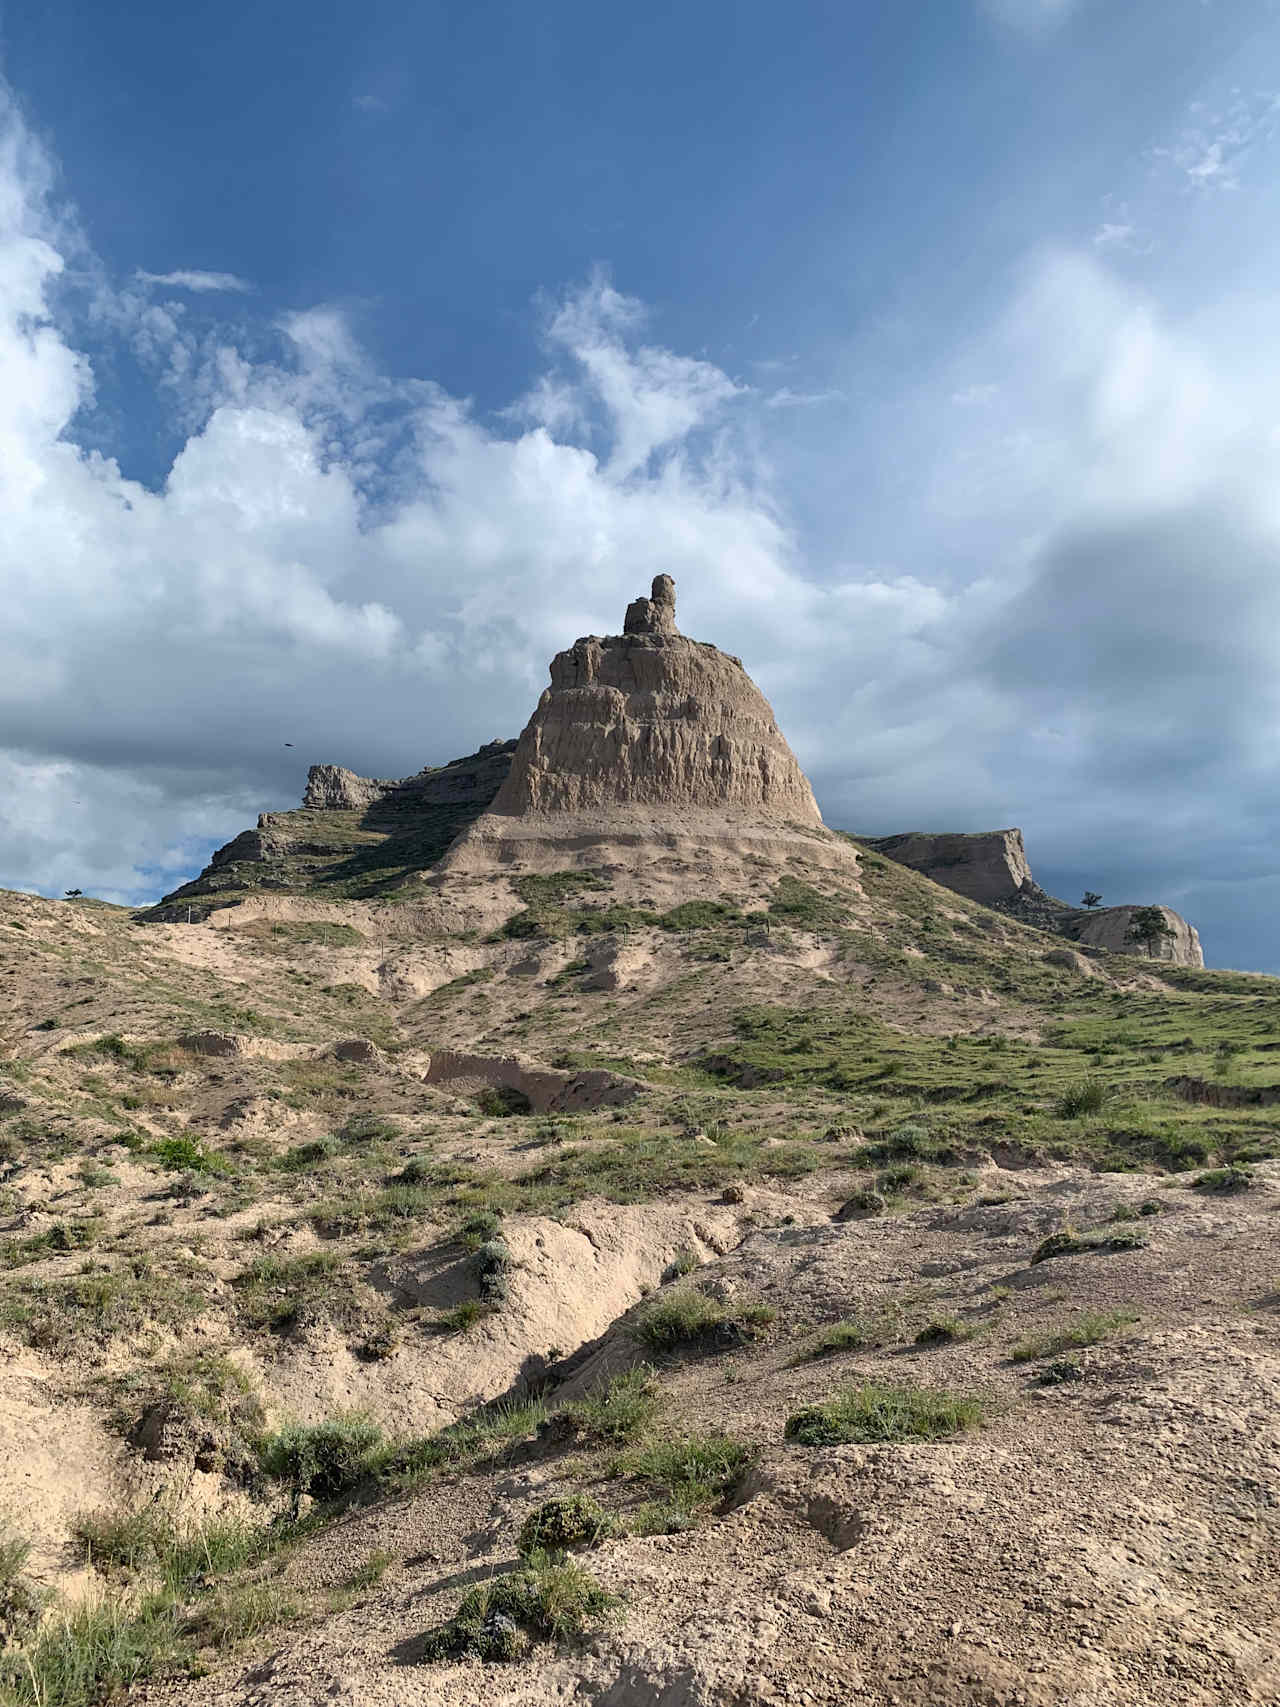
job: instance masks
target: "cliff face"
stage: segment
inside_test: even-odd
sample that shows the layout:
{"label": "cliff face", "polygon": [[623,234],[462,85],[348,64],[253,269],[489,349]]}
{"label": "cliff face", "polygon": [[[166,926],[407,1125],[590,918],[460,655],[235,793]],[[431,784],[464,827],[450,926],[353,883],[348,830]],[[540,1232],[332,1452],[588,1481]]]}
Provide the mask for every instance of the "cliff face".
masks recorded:
{"label": "cliff face", "polygon": [[1034,881],[1019,828],[970,834],[913,832],[868,840],[866,845],[961,895],[1019,918],[1022,922],[1066,936],[1072,941],[1117,953],[1132,954],[1180,965],[1203,967],[1203,953],[1196,929],[1172,909],[1160,906],[1169,935],[1139,941],[1130,933],[1140,904],[1080,910],[1048,894]]}
{"label": "cliff face", "polygon": [[812,789],[778,729],[771,709],[736,658],[677,634],[634,633],[606,638],[586,637],[552,660],[550,684],[518,743],[510,772],[490,810],[502,816],[592,811],[622,806],[735,811],[815,825],[822,823]]}
{"label": "cliff face", "polygon": [[1142,910],[1136,905],[1121,905],[1097,910],[1072,910],[1059,928],[1074,941],[1120,953],[1135,954],[1172,964],[1203,967],[1204,960],[1198,932],[1188,921],[1172,909],[1162,905],[1157,908],[1163,916],[1168,935],[1147,941],[1137,940],[1131,934],[1135,915]]}
{"label": "cliff face", "polygon": [[955,833],[933,834],[914,832],[869,840],[868,845],[878,852],[985,906],[1014,899],[1035,888],[1019,828],[1004,830],[973,834]]}
{"label": "cliff face", "polygon": [[769,705],[736,658],[677,632],[673,582],[660,575],[649,597],[631,602],[622,635],[584,637],[552,660],[549,684],[518,742],[509,775],[490,807],[459,839],[442,863],[445,872],[554,872],[580,865],[608,868],[642,890],[661,879],[675,898],[750,892],[762,879],[750,868],[794,859],[856,879],[857,852],[826,829],[807,779],[783,737]]}

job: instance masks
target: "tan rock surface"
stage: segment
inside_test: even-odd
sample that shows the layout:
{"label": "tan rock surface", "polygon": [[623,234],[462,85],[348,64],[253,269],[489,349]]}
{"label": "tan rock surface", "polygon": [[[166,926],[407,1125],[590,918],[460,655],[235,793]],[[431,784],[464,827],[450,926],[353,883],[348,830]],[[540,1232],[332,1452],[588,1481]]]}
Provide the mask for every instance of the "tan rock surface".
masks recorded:
{"label": "tan rock surface", "polygon": [[489,810],[495,816],[594,811],[615,806],[656,806],[665,810],[726,808],[810,825],[822,822],[812,790],[778,728],[771,709],[736,658],[674,632],[674,589],[667,600],[637,601],[657,612],[622,636],[582,638],[551,662],[551,682],[519,741],[510,773]]}
{"label": "tan rock surface", "polygon": [[650,600],[638,600],[629,608],[625,635],[582,638],[551,662],[551,682],[517,744],[511,770],[488,811],[463,833],[442,861],[442,871],[555,871],[582,865],[664,879],[667,898],[681,899],[750,889],[750,863],[795,859],[856,878],[856,850],[826,830],[807,779],[778,728],[772,710],[737,658],[679,634],[674,628],[674,584],[659,576]]}
{"label": "tan rock surface", "polygon": [[983,904],[1013,899],[1033,882],[1020,828],[978,833],[939,833],[913,832],[872,839],[867,843],[880,853],[919,872],[947,888]]}
{"label": "tan rock surface", "polygon": [[[1148,945],[1133,940],[1129,933],[1134,915],[1140,910],[1137,903],[1074,913],[1066,930],[1075,941],[1123,954],[1148,956]],[[1172,964],[1203,967],[1205,960],[1196,928],[1171,908],[1159,906],[1171,935],[1152,945],[1150,958]]]}

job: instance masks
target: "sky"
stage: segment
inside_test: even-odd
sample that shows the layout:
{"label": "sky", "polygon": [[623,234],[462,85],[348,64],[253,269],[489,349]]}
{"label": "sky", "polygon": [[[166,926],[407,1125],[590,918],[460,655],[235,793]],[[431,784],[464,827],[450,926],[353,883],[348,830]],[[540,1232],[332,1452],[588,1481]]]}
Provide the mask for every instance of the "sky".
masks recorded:
{"label": "sky", "polygon": [[1280,12],[1276,0],[802,0],[653,0],[644,9],[497,0],[187,0],[0,0],[0,886],[141,903],[180,883],[259,812],[296,805],[313,761],[396,777],[519,732],[546,681],[549,656],[581,634],[617,632],[625,604],[662,571],[677,577],[681,628],[738,654],[769,697],[832,825],[866,834],[1022,826],[1036,879],[1068,900],[1165,901],[1199,926],[1209,964],[1280,972]]}

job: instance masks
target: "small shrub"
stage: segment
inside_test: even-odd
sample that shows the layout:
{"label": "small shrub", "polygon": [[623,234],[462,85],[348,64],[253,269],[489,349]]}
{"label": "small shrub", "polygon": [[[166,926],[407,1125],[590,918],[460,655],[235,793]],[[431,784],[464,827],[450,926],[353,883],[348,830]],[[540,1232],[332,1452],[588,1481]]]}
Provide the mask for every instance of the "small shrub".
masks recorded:
{"label": "small shrub", "polygon": [[487,1240],[476,1248],[472,1260],[478,1278],[482,1301],[491,1308],[506,1299],[509,1291],[507,1273],[512,1263],[511,1250],[503,1239],[496,1237]]}
{"label": "small shrub", "polygon": [[338,1140],[333,1137],[323,1137],[316,1140],[291,1147],[280,1157],[277,1165],[284,1171],[297,1172],[323,1163],[338,1153],[340,1148]]}
{"label": "small shrub", "polygon": [[1074,1119],[1100,1112],[1109,1098],[1110,1092],[1105,1082],[1095,1078],[1087,1078],[1068,1087],[1060,1096],[1055,1105],[1055,1112],[1061,1119]]}
{"label": "small shrub", "polygon": [[1030,1260],[1033,1265],[1062,1256],[1092,1251],[1119,1252],[1144,1248],[1147,1243],[1147,1235],[1137,1227],[1123,1226],[1113,1233],[1080,1234],[1068,1228],[1048,1236],[1033,1252]]}
{"label": "small shrub", "polygon": [[798,1361],[818,1360],[848,1351],[877,1349],[885,1343],[882,1333],[868,1319],[859,1317],[839,1321],[824,1329],[812,1346]]}
{"label": "small shrub", "polygon": [[1063,1255],[1074,1254],[1091,1248],[1088,1241],[1070,1229],[1065,1229],[1054,1233],[1045,1238],[1032,1254],[1030,1261],[1034,1265]]}
{"label": "small shrub", "polygon": [[1036,1384],[1042,1386],[1051,1386],[1082,1380],[1084,1375],[1083,1365],[1076,1359],[1065,1358],[1053,1360],[1037,1373]]}
{"label": "small shrub", "polygon": [[388,1321],[373,1328],[357,1346],[356,1353],[363,1362],[384,1362],[392,1358],[399,1349],[400,1340],[393,1323]]}
{"label": "small shrub", "polygon": [[392,1553],[380,1549],[375,1551],[359,1565],[354,1568],[344,1580],[342,1586],[346,1589],[359,1592],[374,1587],[379,1583],[394,1560]]}
{"label": "small shrub", "polygon": [[87,1599],[44,1623],[30,1644],[12,1656],[0,1651],[0,1700],[11,1707],[92,1707],[125,1694],[132,1686],[185,1656],[175,1606],[164,1597],[148,1597],[136,1612],[125,1601],[111,1597]]}
{"label": "small shrub", "polygon": [[536,1639],[563,1643],[584,1638],[591,1625],[620,1604],[578,1561],[534,1553],[516,1570],[472,1587],[465,1594],[454,1617],[423,1637],[420,1652],[424,1662],[471,1655],[486,1661],[508,1661],[521,1656]]}
{"label": "small shrub", "polygon": [[945,1439],[981,1421],[986,1411],[981,1399],[948,1390],[870,1383],[845,1389],[826,1402],[806,1406],[786,1420],[784,1439],[797,1445],[820,1446],[853,1443],[880,1443]]}
{"label": "small shrub", "polygon": [[494,1313],[496,1305],[479,1298],[463,1300],[451,1310],[441,1314],[432,1325],[432,1331],[444,1335],[463,1332]]}
{"label": "small shrub", "polygon": [[241,1313],[249,1326],[270,1328],[278,1332],[291,1328],[309,1312],[345,1314],[351,1303],[349,1283],[342,1282],[342,1261],[335,1252],[319,1250],[292,1256],[263,1255],[257,1258],[230,1282],[238,1296]]}
{"label": "small shrub", "polygon": [[1218,1194],[1232,1194],[1249,1190],[1253,1184],[1253,1175],[1249,1168],[1236,1165],[1231,1165],[1207,1171],[1194,1181],[1193,1189]]}
{"label": "small shrub", "polygon": [[148,1146],[147,1153],[156,1159],[165,1171],[198,1174],[228,1173],[230,1165],[225,1158],[215,1152],[209,1152],[193,1137],[186,1135],[161,1139]]}
{"label": "small shrub", "polygon": [[501,1227],[501,1216],[496,1210],[484,1209],[469,1216],[459,1227],[454,1236],[468,1251],[476,1251],[487,1242],[497,1237]]}
{"label": "small shrub", "polygon": [[879,1192],[869,1188],[860,1188],[845,1202],[832,1218],[840,1223],[851,1220],[872,1218],[883,1213],[887,1206],[886,1198]]}
{"label": "small shrub", "polygon": [[220,1649],[254,1637],[266,1630],[297,1619],[302,1610],[280,1583],[267,1581],[253,1581],[227,1586],[199,1603],[183,1625],[183,1633],[202,1646]]}
{"label": "small shrub", "polygon": [[377,1142],[393,1142],[401,1137],[402,1130],[400,1124],[392,1119],[371,1114],[358,1114],[349,1118],[340,1129],[339,1136],[344,1145],[356,1146]]}
{"label": "small shrub", "polygon": [[481,1113],[494,1118],[507,1118],[532,1114],[532,1103],[526,1094],[511,1086],[488,1086],[481,1090],[476,1100]]}
{"label": "small shrub", "polygon": [[1133,1313],[1122,1311],[1086,1312],[1061,1327],[1025,1338],[1013,1346],[1010,1355],[1014,1362],[1026,1362],[1099,1343],[1118,1329],[1137,1320]]}
{"label": "small shrub", "polygon": [[683,1533],[695,1527],[698,1520],[697,1512],[676,1501],[648,1501],[634,1508],[629,1515],[628,1532],[636,1536],[648,1536]]}
{"label": "small shrub", "polygon": [[388,1453],[376,1471],[382,1485],[398,1491],[414,1488],[439,1470],[473,1463],[495,1452],[503,1443],[521,1440],[547,1421],[546,1403],[539,1398],[516,1402],[500,1402],[487,1405],[434,1434],[407,1441]]}
{"label": "small shrub", "polygon": [[608,1512],[586,1493],[556,1497],[545,1502],[526,1518],[519,1532],[517,1550],[524,1557],[541,1551],[558,1552],[578,1547],[591,1547],[614,1532],[614,1521]]}
{"label": "small shrub", "polygon": [[0,1649],[23,1640],[35,1629],[42,1607],[42,1596],[24,1574],[31,1550],[30,1543],[0,1522]]}
{"label": "small shrub", "polygon": [[633,1477],[664,1491],[667,1504],[691,1515],[720,1499],[735,1486],[757,1456],[754,1448],[726,1434],[712,1434],[676,1436],[634,1447],[618,1456],[610,1466],[612,1474]]}
{"label": "small shrub", "polygon": [[1144,1248],[1148,1242],[1147,1235],[1136,1227],[1124,1227],[1115,1233],[1089,1241],[1090,1247],[1110,1252],[1120,1252]]}
{"label": "small shrub", "polygon": [[927,1346],[953,1343],[969,1339],[973,1334],[973,1329],[954,1316],[938,1316],[930,1319],[915,1335],[914,1344],[921,1346]]}
{"label": "small shrub", "polygon": [[701,1261],[695,1252],[686,1248],[679,1251],[667,1268],[663,1276],[664,1282],[686,1277],[701,1268]]}
{"label": "small shrub", "polygon": [[885,1170],[880,1176],[878,1182],[881,1191],[888,1197],[919,1183],[924,1176],[921,1169],[914,1164],[903,1163]]}
{"label": "small shrub", "polygon": [[258,1453],[264,1473],[291,1486],[297,1494],[308,1494],[321,1498],[333,1498],[375,1472],[388,1456],[388,1445],[380,1426],[358,1412],[311,1425],[292,1424],[263,1439]]}
{"label": "small shrub", "polygon": [[929,1154],[931,1145],[930,1135],[925,1127],[917,1124],[905,1124],[881,1140],[881,1147],[886,1154],[908,1156]]}
{"label": "small shrub", "polygon": [[269,1530],[239,1515],[215,1517],[206,1521],[178,1523],[155,1504],[138,1507],[124,1506],[80,1513],[72,1520],[72,1531],[85,1550],[86,1561],[103,1574],[139,1578],[176,1596],[191,1592],[212,1575],[239,1568],[261,1557],[269,1540]]}

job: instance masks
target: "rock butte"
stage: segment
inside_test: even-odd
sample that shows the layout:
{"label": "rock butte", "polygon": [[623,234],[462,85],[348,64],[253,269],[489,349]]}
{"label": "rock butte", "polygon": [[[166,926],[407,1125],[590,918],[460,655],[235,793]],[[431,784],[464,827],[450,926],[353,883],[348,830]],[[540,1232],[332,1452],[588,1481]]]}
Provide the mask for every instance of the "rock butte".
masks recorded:
{"label": "rock butte", "polygon": [[462,834],[441,863],[445,871],[558,869],[568,864],[641,865],[658,845],[670,852],[781,855],[800,841],[823,862],[856,867],[856,851],[825,828],[808,780],[780,732],[771,708],[736,658],[677,632],[674,583],[665,575],[655,578],[651,596],[628,606],[623,635],[583,637],[551,661],[551,681],[516,746],[510,771],[489,808]]}
{"label": "rock butte", "polygon": [[[359,860],[361,835],[388,837],[387,866],[434,871],[432,882],[447,893],[449,877],[534,874],[582,867],[608,870],[626,900],[646,892],[675,900],[731,891],[759,892],[767,864],[839,871],[856,882],[857,848],[825,827],[809,783],[778,727],[771,708],[737,658],[678,632],[674,580],[664,573],[626,609],[622,635],[583,637],[552,660],[549,685],[518,742],[494,740],[475,753],[401,780],[365,778],[339,765],[315,765],[310,771],[301,811],[269,814],[217,852],[202,876],[165,898],[157,915],[179,918],[255,890],[303,890]],[[1137,905],[1081,910],[1049,895],[1034,881],[1018,828],[978,833],[909,833],[866,840],[866,846],[966,897],[1088,948],[1147,954],[1128,936]],[[1170,908],[1160,908],[1170,934],[1153,945],[1150,958],[1194,967],[1204,963],[1196,929]]]}

